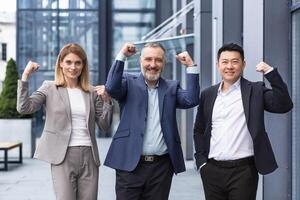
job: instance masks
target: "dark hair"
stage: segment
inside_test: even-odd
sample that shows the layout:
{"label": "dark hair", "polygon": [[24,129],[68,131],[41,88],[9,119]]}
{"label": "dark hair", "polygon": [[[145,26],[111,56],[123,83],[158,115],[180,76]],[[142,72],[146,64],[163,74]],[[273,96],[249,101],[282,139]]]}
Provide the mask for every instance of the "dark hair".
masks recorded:
{"label": "dark hair", "polygon": [[218,60],[219,60],[221,53],[225,51],[234,51],[239,52],[240,55],[242,60],[244,60],[244,51],[242,47],[235,43],[227,43],[229,44],[225,44],[218,50],[217,59]]}

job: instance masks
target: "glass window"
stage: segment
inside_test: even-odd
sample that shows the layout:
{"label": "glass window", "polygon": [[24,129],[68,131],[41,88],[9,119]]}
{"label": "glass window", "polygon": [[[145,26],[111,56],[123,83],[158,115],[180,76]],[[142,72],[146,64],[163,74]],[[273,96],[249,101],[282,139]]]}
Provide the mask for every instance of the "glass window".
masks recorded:
{"label": "glass window", "polygon": [[56,8],[65,9],[98,9],[98,0],[19,0],[19,8],[24,9],[58,9]]}
{"label": "glass window", "polygon": [[299,192],[300,184],[300,137],[299,133],[300,125],[300,91],[300,67],[299,69],[300,63],[300,9],[299,11],[294,12],[292,18],[292,75],[292,92],[294,104],[292,122],[292,132],[293,136],[292,140],[293,146],[293,176],[292,174],[293,180],[293,187],[292,185],[293,190],[292,195],[293,193],[293,200],[300,200],[300,190]]}
{"label": "glass window", "polygon": [[[71,42],[80,44],[85,50],[87,54],[89,63],[91,84],[96,85],[99,81],[99,36],[98,32],[99,26],[99,11],[98,0],[18,0],[17,21],[17,41],[18,45],[17,52],[17,59],[20,73],[21,73],[30,59],[40,64],[40,68],[32,75],[29,88],[31,93],[41,86],[44,80],[53,80],[56,60],[58,54],[63,45]],[[33,133],[37,136],[41,134],[43,125],[42,112],[40,111],[34,115],[33,126]]]}
{"label": "glass window", "polygon": [[299,3],[300,1],[300,0],[292,0],[293,5],[295,3]]}
{"label": "glass window", "polygon": [[89,63],[89,69],[92,70],[97,71],[99,66],[98,65],[98,37],[99,39],[98,32],[98,12],[86,12],[71,11],[69,12],[60,12],[59,17],[59,28],[58,26],[59,34],[59,42],[61,46],[67,43],[73,42],[78,43],[84,48],[87,54]]}
{"label": "glass window", "polygon": [[[98,16],[98,10],[84,10],[84,12],[79,10],[59,9],[28,9],[23,9],[18,11],[18,46],[17,53],[20,72],[22,72],[28,61],[33,60],[40,64],[40,68],[38,72],[33,75],[32,79],[36,80],[31,82],[30,90],[35,90],[41,85],[44,80],[54,80],[54,72],[57,55],[62,46],[71,42],[80,44],[86,51],[88,58],[91,77],[90,79],[92,84],[98,83],[99,53],[98,49],[99,41],[98,29],[99,25]],[[84,1],[91,4],[95,1]],[[29,4],[32,1],[28,1]]]}
{"label": "glass window", "polygon": [[40,8],[49,9],[56,9],[57,7],[58,0],[20,0],[18,1],[19,5],[19,8],[24,9],[42,9]]}
{"label": "glass window", "polygon": [[116,25],[114,29],[114,36],[113,34],[114,40],[114,47],[113,51],[115,57],[122,45],[126,42],[131,42],[140,41],[143,36],[148,32],[149,32],[149,27],[145,26],[146,27],[139,27],[128,24],[118,24],[120,25]]}
{"label": "glass window", "polygon": [[0,49],[0,53],[1,59],[2,61],[6,61],[7,59],[7,44],[5,43],[1,43]]}
{"label": "glass window", "polygon": [[40,70],[53,70],[55,63],[55,58],[58,53],[58,46],[57,42],[58,32],[57,28],[58,20],[56,12],[48,11],[36,11],[34,12],[20,11],[18,17],[19,24],[18,31],[19,42],[18,43],[19,46],[18,51],[18,60],[20,68],[24,68],[29,59],[33,59],[40,64]]}
{"label": "glass window", "polygon": [[130,1],[114,0],[113,3],[113,46],[112,59],[114,59],[124,43],[127,42],[133,42],[140,41],[143,36],[145,35],[155,27],[155,0],[134,0]]}
{"label": "glass window", "polygon": [[59,0],[59,8],[62,9],[98,9],[98,0]]}
{"label": "glass window", "polygon": [[133,9],[150,8],[155,8],[155,1],[153,0],[132,0],[128,1],[120,0],[114,0],[113,2],[113,6],[115,9],[120,8]]}

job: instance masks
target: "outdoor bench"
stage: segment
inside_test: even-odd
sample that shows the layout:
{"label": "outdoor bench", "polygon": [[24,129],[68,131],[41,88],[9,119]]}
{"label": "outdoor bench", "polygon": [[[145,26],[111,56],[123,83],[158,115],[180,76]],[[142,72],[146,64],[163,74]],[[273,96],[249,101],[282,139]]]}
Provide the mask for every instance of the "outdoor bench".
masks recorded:
{"label": "outdoor bench", "polygon": [[[22,142],[0,142],[0,151],[4,151],[4,155],[3,160],[0,160],[0,164],[1,163],[5,164],[3,168],[0,168],[0,171],[7,171],[8,169],[8,163],[22,163]],[[19,147],[19,159],[17,160],[9,160],[8,157],[8,151],[12,149],[16,148]]]}

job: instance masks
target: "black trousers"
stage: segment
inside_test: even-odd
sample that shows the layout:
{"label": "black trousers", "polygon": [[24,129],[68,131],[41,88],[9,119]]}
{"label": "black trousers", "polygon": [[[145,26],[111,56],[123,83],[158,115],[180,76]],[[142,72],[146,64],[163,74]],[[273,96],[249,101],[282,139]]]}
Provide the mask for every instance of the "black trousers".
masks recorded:
{"label": "black trousers", "polygon": [[258,182],[258,173],[253,160],[253,162],[244,163],[232,166],[230,162],[220,162],[213,160],[209,160],[206,165],[201,168],[200,172],[203,184],[206,200],[255,200]]}
{"label": "black trousers", "polygon": [[115,186],[117,200],[167,200],[168,198],[172,180],[174,170],[169,156],[164,156],[158,160],[150,161],[140,160],[135,170],[131,172],[124,171],[120,170],[116,170],[116,188]]}

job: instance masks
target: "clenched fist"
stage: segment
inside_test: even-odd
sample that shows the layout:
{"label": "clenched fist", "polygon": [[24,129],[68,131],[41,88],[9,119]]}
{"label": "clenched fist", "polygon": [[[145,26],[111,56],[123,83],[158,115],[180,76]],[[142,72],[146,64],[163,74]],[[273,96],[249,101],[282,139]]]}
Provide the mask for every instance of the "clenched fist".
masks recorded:
{"label": "clenched fist", "polygon": [[111,103],[109,102],[111,102],[111,98],[109,94],[106,92],[105,87],[104,85],[97,85],[99,86],[95,86],[94,89],[97,93],[103,100],[105,102]]}
{"label": "clenched fist", "polygon": [[124,56],[129,57],[135,54],[137,50],[136,49],[135,45],[131,43],[125,43],[123,47],[122,47],[120,52],[124,55]]}
{"label": "clenched fist", "polygon": [[29,77],[34,71],[38,70],[39,66],[39,64],[35,62],[29,61],[26,66],[22,75],[22,81],[27,81]]}
{"label": "clenched fist", "polygon": [[264,62],[259,62],[261,63],[257,64],[256,69],[257,72],[260,72],[265,73],[274,68],[272,67],[266,63]]}
{"label": "clenched fist", "polygon": [[194,63],[192,59],[188,53],[189,52],[185,51],[181,53],[180,53],[177,55],[176,56],[177,60],[181,61],[180,62],[188,67],[194,66]]}

